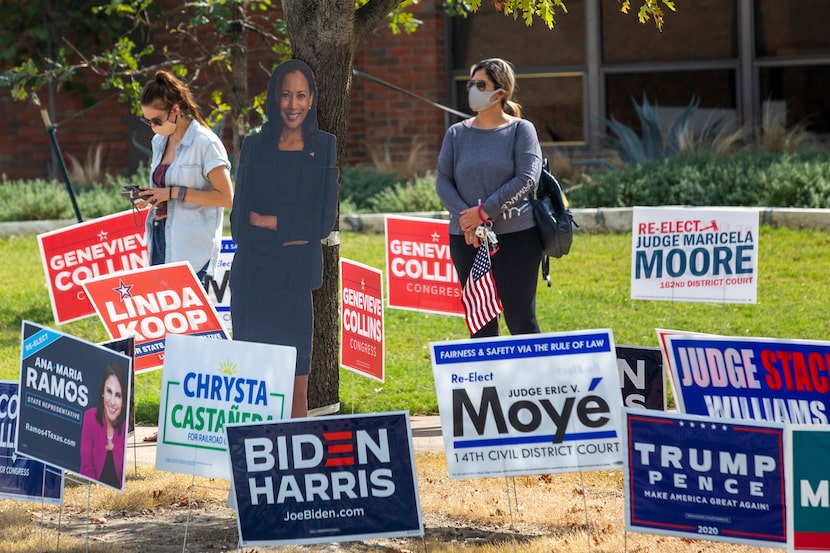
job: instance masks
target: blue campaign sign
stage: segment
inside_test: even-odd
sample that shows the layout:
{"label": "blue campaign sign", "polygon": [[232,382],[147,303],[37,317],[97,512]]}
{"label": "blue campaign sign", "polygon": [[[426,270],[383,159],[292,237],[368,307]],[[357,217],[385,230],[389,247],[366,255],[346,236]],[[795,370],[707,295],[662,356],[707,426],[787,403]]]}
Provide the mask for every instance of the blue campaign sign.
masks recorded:
{"label": "blue campaign sign", "polygon": [[422,536],[423,532],[408,413],[401,412],[358,416],[318,417],[248,425],[230,425],[226,427],[232,474],[232,488],[237,504],[240,546],[306,544],[356,540],[383,537]]}
{"label": "blue campaign sign", "polygon": [[783,425],[718,419],[691,415],[655,414],[641,410],[625,409],[626,444],[628,458],[624,468],[626,500],[626,530],[769,547],[783,547],[786,542],[786,526]]}
{"label": "blue campaign sign", "polygon": [[650,347],[626,346],[617,345],[616,350],[617,362],[619,373],[624,407],[638,407],[663,411],[666,410],[666,397],[663,368],[662,354],[660,348]]}
{"label": "blue campaign sign", "polygon": [[14,446],[19,408],[19,383],[15,381],[0,381],[0,498],[13,499],[24,501],[41,501],[52,504],[61,504],[63,497],[63,474],[60,470],[15,452]]}
{"label": "blue campaign sign", "polygon": [[117,351],[23,320],[22,330],[19,401],[19,413],[15,443],[16,451],[53,466],[79,474],[89,479],[120,490],[124,487],[124,464],[126,453],[126,436],[128,431],[131,358]]}
{"label": "blue campaign sign", "polygon": [[678,407],[682,412],[716,417],[798,424],[827,424],[830,407],[830,342],[816,341],[729,337],[675,333],[667,332],[662,337],[665,361],[671,369]]}

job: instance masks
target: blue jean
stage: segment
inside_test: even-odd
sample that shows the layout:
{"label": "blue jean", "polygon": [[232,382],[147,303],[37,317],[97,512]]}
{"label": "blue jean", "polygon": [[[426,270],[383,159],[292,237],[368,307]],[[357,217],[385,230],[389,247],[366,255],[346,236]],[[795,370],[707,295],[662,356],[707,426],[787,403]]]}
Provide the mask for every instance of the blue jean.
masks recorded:
{"label": "blue jean", "polygon": [[[150,266],[160,265],[165,263],[166,251],[166,239],[165,235],[166,223],[166,218],[159,220],[153,220],[152,236],[150,238],[152,255],[150,261]],[[196,272],[197,279],[200,283],[204,284],[205,279],[209,262]]]}

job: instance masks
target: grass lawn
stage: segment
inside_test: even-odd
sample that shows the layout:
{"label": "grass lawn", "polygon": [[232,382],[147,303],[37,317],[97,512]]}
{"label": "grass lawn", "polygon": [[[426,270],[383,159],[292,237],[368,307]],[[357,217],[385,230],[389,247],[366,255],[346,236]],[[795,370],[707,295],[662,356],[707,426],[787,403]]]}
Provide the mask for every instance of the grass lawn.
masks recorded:
{"label": "grass lawn", "polygon": [[[571,254],[551,263],[553,286],[548,289],[541,280],[537,296],[538,319],[544,332],[610,328],[618,345],[657,346],[655,327],[726,335],[827,340],[830,335],[830,281],[827,277],[830,233],[766,227],[761,229],[757,304],[717,304],[630,300],[630,234],[577,234]],[[429,351],[430,342],[468,338],[463,319],[395,309],[385,309],[386,375],[383,383],[340,369],[340,400],[342,413],[361,413],[408,409],[413,414],[437,413]],[[0,379],[17,380],[19,376],[21,320],[32,321],[93,342],[109,339],[102,325],[95,316],[56,327],[54,322],[35,236],[0,238],[0,276],[4,285],[0,291]],[[342,233],[341,256],[385,271],[384,235]],[[154,371],[136,378],[136,417],[139,422],[156,422],[161,371]]]}

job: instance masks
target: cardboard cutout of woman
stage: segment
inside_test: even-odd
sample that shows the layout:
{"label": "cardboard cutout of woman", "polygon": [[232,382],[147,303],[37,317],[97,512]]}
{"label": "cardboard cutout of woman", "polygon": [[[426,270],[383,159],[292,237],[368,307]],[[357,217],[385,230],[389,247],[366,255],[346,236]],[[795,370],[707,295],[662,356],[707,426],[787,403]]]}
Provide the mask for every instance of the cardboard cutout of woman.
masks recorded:
{"label": "cardboard cutout of woman", "polygon": [[110,363],[105,369],[98,396],[96,406],[85,411],[81,430],[80,474],[118,489],[122,488],[124,465],[125,442],[127,430],[125,426],[126,418],[125,402],[127,390],[123,367],[117,363]]}
{"label": "cardboard cutout of woman", "polygon": [[232,236],[237,245],[230,277],[233,338],[237,340],[292,346],[297,348],[292,414],[293,418],[307,416],[307,388],[310,369],[313,329],[312,291],[322,285],[322,240],[328,236],[334,224],[338,197],[338,170],[336,166],[336,140],[334,136],[319,129],[317,119],[317,89],[313,72],[307,64],[299,60],[289,60],[278,66],[272,74],[267,91],[266,108],[268,119],[259,132],[246,137],[241,148],[231,220]]}

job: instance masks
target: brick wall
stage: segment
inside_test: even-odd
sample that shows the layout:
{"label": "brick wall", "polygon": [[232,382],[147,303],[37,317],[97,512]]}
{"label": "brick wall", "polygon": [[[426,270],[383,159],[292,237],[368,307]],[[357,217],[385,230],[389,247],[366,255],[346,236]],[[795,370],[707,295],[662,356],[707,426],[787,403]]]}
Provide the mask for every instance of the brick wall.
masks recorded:
{"label": "brick wall", "polygon": [[[364,78],[355,76],[352,85],[350,121],[347,142],[347,164],[372,163],[405,173],[410,169],[421,172],[427,169],[434,169],[445,128],[443,111],[427,103]],[[423,23],[416,33],[393,35],[384,22],[372,34],[356,57],[353,68],[434,102],[446,104],[446,82],[444,54],[444,13],[439,4],[434,2],[424,2],[417,6],[414,13]]]}
{"label": "brick wall", "polygon": [[[45,107],[54,103],[54,117],[51,123],[56,126],[56,137],[67,165],[71,167],[73,156],[81,164],[100,147],[102,167],[110,172],[125,173],[129,158],[129,133],[146,130],[136,126],[126,106],[118,102],[111,91],[101,90],[100,83],[90,78],[83,87],[56,91],[51,102],[48,91],[40,91],[39,98]],[[0,99],[0,111],[4,114],[0,121],[0,173],[10,179],[46,177],[59,174],[54,163],[51,143],[38,107],[33,104],[13,101],[5,89]]]}
{"label": "brick wall", "polygon": [[[409,165],[420,171],[434,167],[444,130],[443,112],[423,102],[364,79],[354,78],[346,164],[392,161],[387,166],[405,172]],[[147,154],[132,141],[148,148],[153,133],[109,90],[102,90],[99,81],[87,74],[77,84],[54,94],[54,121],[59,124],[57,136],[65,161],[69,164],[71,155],[84,163],[89,153],[101,148],[103,170],[117,174],[132,174]],[[437,102],[445,103],[443,10],[434,2],[425,2],[415,8],[415,16],[425,22],[414,35],[393,35],[384,21],[371,36],[356,58],[355,68]],[[10,179],[60,177],[52,158],[52,149],[38,109],[32,104],[12,101],[7,90],[0,90],[0,173]],[[267,75],[259,66],[271,67],[273,56],[252,38],[253,51],[249,66],[249,92],[255,95],[267,86]],[[159,49],[169,37],[153,37],[154,44]],[[231,137],[226,127],[225,144],[231,152]],[[45,105],[49,100],[47,90],[38,93]],[[193,89],[195,94],[210,93],[196,85]],[[207,102],[201,101],[203,111],[208,111]]]}
{"label": "brick wall", "polygon": [[[557,13],[557,30],[550,32],[538,22],[532,29],[494,12],[488,2],[471,19],[447,21],[439,2],[422,2],[414,8],[414,16],[424,22],[414,35],[393,35],[384,22],[373,32],[355,58],[354,68],[435,102],[466,110],[466,100],[460,92],[457,106],[448,91],[448,67],[462,73],[473,61],[495,55],[512,60],[521,73],[535,73],[549,67],[581,66],[584,62],[584,5],[574,0],[568,14]],[[361,77],[353,78],[345,164],[368,163],[406,174],[433,170],[448,119],[443,111],[417,99]],[[650,24],[640,26],[632,15],[620,15],[617,2],[601,2],[604,41],[603,54],[606,64],[642,61],[705,60],[729,58],[735,54],[736,0],[699,0],[700,7],[666,15],[667,30],[658,34]],[[57,136],[65,155],[83,160],[100,145],[105,171],[129,175],[147,154],[130,142],[148,145],[152,133],[92,77],[54,95],[55,119],[60,125]],[[735,109],[735,75],[723,69],[704,72],[611,74],[607,79],[607,113],[630,124],[637,124],[630,98],[640,100],[645,89],[651,101],[664,106],[685,106],[693,93],[700,95],[703,108]],[[36,106],[12,101],[5,90],[0,90],[0,174],[13,179],[49,176],[54,169],[50,143]],[[521,79],[517,98],[528,107],[526,115],[536,123],[542,140],[551,140],[555,134],[566,140],[580,140],[583,131],[582,80],[568,76],[561,78]],[[826,64],[815,68],[787,70],[785,80],[771,70],[763,70],[760,98],[787,99],[791,124],[805,117],[815,117],[816,106],[829,113],[823,93],[830,78]],[[769,22],[789,22],[794,16],[794,2],[759,0],[763,17],[759,17],[759,53],[782,54],[802,39],[797,30],[805,27],[790,23],[787,38],[776,38]],[[259,68],[272,66],[271,54],[253,41],[248,83],[252,95],[265,89],[268,74]],[[828,52],[829,35],[813,24],[802,48],[805,53]],[[830,6],[825,0],[802,0],[818,13]],[[164,44],[164,37],[152,37],[157,47]],[[454,46],[445,44],[449,34],[456,37]],[[41,101],[48,102],[47,92],[41,92]],[[230,137],[226,128],[226,144],[230,150]],[[824,130],[830,118],[822,116]],[[453,60],[445,58],[454,47]]]}

